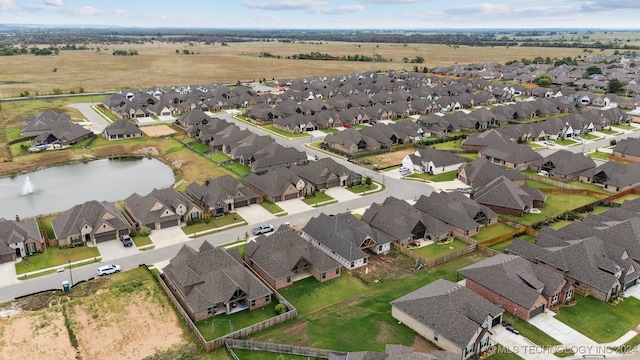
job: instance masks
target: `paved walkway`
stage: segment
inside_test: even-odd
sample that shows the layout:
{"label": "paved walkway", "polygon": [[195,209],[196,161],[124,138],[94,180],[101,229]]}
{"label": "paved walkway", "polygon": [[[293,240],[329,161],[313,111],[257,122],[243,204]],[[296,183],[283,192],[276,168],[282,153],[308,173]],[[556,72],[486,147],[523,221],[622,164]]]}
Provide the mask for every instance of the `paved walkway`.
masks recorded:
{"label": "paved walkway", "polygon": [[263,223],[267,221],[276,217],[276,216],[268,211],[262,206],[258,204],[251,205],[235,209],[236,213],[242,217],[248,224],[252,224]]}

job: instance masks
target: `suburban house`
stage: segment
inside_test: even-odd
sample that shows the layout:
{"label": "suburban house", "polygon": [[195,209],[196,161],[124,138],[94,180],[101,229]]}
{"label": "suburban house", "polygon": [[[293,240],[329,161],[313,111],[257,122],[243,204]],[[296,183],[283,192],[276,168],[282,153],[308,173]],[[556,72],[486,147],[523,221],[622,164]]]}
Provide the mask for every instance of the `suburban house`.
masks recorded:
{"label": "suburban house", "polygon": [[186,225],[202,218],[203,214],[202,210],[192,202],[188,196],[172,188],[167,188],[163,189],[153,189],[149,194],[142,196],[136,193],[131,195],[124,200],[125,209],[130,215],[136,223],[138,227],[146,227],[152,230],[168,228],[169,227]]}
{"label": "suburban house", "polygon": [[602,186],[604,190],[616,193],[640,186],[640,164],[633,162],[627,164],[610,161],[602,164],[592,169],[583,172],[579,177],[579,181]]}
{"label": "suburban house", "polygon": [[307,195],[312,195],[316,189],[310,182],[304,180],[289,168],[277,168],[271,170],[264,174],[259,175],[254,173],[248,174],[244,179],[244,183],[247,187],[255,192],[261,198],[273,202],[289,200],[303,197]]}
{"label": "suburban house", "polygon": [[116,239],[121,235],[129,234],[132,226],[124,216],[118,205],[106,201],[100,202],[93,200],[75,206],[60,215],[52,220],[52,227],[56,238],[61,246],[78,246],[90,243],[94,244],[105,241]]}
{"label": "suburban house", "polygon": [[36,253],[42,252],[45,245],[40,232],[37,222],[31,219],[25,219],[7,220],[0,217],[0,263],[12,262],[20,258]]}
{"label": "suburban house", "polygon": [[636,138],[629,137],[622,139],[618,140],[612,152],[612,156],[623,160],[633,162],[640,163],[640,139]]}
{"label": "suburban house", "polygon": [[491,129],[487,131],[474,133],[472,134],[462,141],[461,145],[463,149],[468,150],[474,150],[478,151],[490,145],[495,144],[502,143],[506,143],[506,142],[502,134],[495,129]]}
{"label": "suburban house", "polygon": [[312,184],[315,189],[326,189],[338,186],[345,187],[349,187],[361,184],[362,179],[362,175],[355,172],[343,165],[338,163],[331,158],[323,158],[316,161],[310,161],[306,164],[297,165],[290,168],[294,173]]}
{"label": "suburban house", "polygon": [[187,112],[180,117],[176,120],[176,124],[180,125],[186,129],[189,129],[195,126],[206,125],[214,119],[203,111],[199,109],[195,109]]}
{"label": "suburban house", "polygon": [[563,275],[542,265],[533,263],[527,259],[514,255],[498,254],[458,270],[459,274],[465,277],[465,286],[489,301],[500,306],[508,312],[526,321],[543,312],[556,304],[569,302],[573,299],[574,289],[573,285],[566,280]]}
{"label": "suburban house", "polygon": [[596,165],[593,159],[581,153],[575,153],[565,150],[558,150],[546,157],[534,161],[529,164],[529,168],[537,172],[545,174],[560,181],[565,182],[576,180],[579,178],[580,174],[595,168]]}
{"label": "suburban house", "polygon": [[493,327],[501,325],[503,310],[466,287],[443,279],[439,279],[391,302],[392,308],[391,313],[393,317],[445,351],[458,354],[458,359],[465,359],[480,355],[489,348]]}
{"label": "suburban house", "polygon": [[494,163],[505,167],[519,170],[523,170],[527,168],[529,164],[541,158],[539,154],[528,146],[515,143],[493,143],[478,151],[479,157],[485,158]]}
{"label": "suburban house", "polygon": [[566,241],[562,239],[544,238],[545,242],[533,244],[516,238],[510,246],[508,250],[510,254],[518,255],[531,261],[547,267],[562,274],[575,287],[575,292],[587,296],[591,296],[602,301],[608,301],[625,289],[625,284],[636,284],[639,274],[636,270],[637,264],[629,256],[625,249],[617,245],[603,240],[596,236],[592,236],[578,241]]}
{"label": "suburban house", "polygon": [[63,145],[74,144],[77,142],[90,137],[93,133],[89,130],[71,121],[69,115],[65,114],[60,114],[47,110],[35,116],[25,118],[26,124],[20,127],[22,136],[28,137],[33,136],[35,145],[54,144]]}
{"label": "suburban house", "polygon": [[498,219],[498,215],[488,207],[480,204],[469,198],[463,193],[456,191],[448,193],[434,191],[429,196],[421,195],[414,205],[415,208],[445,223],[453,232],[468,236],[472,236],[477,234],[481,227],[491,225],[497,223]]}
{"label": "suburban house", "polygon": [[113,122],[109,125],[103,130],[103,135],[108,141],[142,137],[143,133],[139,128],[137,124],[129,120],[118,120]]}
{"label": "suburban house", "polygon": [[198,251],[184,244],[178,253],[163,270],[165,281],[170,290],[193,321],[199,321],[220,314],[230,314],[245,310],[252,310],[270,304],[272,299],[272,291],[265,285],[245,267],[236,249],[228,250],[214,247],[210,242],[204,241]]}
{"label": "suburban house", "polygon": [[463,165],[458,172],[458,179],[467,185],[473,188],[485,185],[497,178],[497,177],[504,176],[516,184],[521,186],[525,184],[526,177],[518,170],[504,168],[491,162],[485,158],[480,158],[478,159]]}
{"label": "suburban house", "polygon": [[244,251],[244,261],[267,283],[274,288],[278,289],[292,284],[296,281],[312,276],[318,281],[323,282],[340,276],[340,265],[334,260],[322,251],[303,239],[291,229],[286,227],[282,227],[269,236],[261,235],[248,243]]}
{"label": "suburban house", "polygon": [[331,133],[325,136],[323,141],[323,145],[344,153],[350,154],[365,150],[370,151],[380,149],[384,147],[391,146],[391,141],[387,144],[382,144],[377,140],[369,136],[366,136],[351,128],[342,131]]}
{"label": "suburban house", "polygon": [[519,186],[504,176],[502,176],[485,185],[477,188],[471,194],[471,199],[479,204],[487,206],[493,211],[497,213],[503,213],[517,216],[521,216],[535,208],[543,207],[547,196],[538,189],[525,186]]}
{"label": "suburban house", "polygon": [[445,223],[430,215],[422,212],[412,206],[408,202],[392,197],[387,197],[382,204],[372,203],[362,216],[362,220],[403,246],[407,246],[421,240],[431,241],[440,243],[445,242],[451,238],[451,232],[449,228]]}
{"label": "suburban house", "polygon": [[347,269],[352,270],[367,264],[368,258],[367,250],[375,254],[386,254],[390,249],[391,242],[387,237],[364,222],[358,219],[350,213],[342,213],[334,215],[327,215],[322,213],[318,216],[310,219],[301,232],[302,238],[321,250]]}
{"label": "suburban house", "polygon": [[407,155],[402,161],[402,166],[418,173],[428,173],[434,175],[458,170],[463,164],[463,159],[449,152],[429,148],[425,148],[416,151],[414,154]]}
{"label": "suburban house", "polygon": [[199,206],[215,215],[225,214],[229,212],[235,211],[235,209],[253,204],[257,204],[259,196],[252,190],[230,175],[224,175],[213,179],[207,178],[202,185],[194,182],[187,186],[186,190],[186,194],[192,198]]}

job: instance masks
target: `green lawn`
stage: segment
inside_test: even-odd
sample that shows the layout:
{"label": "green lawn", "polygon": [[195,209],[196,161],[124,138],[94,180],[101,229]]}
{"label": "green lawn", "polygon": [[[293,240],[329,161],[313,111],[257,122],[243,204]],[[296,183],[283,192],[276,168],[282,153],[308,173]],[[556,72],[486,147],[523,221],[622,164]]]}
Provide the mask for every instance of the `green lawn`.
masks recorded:
{"label": "green lawn", "polygon": [[[512,238],[491,246],[489,247],[492,249],[497,251],[502,252],[506,249],[512,244],[513,240],[513,238]],[[535,239],[532,235],[522,234],[516,237],[520,238],[520,239],[531,243],[535,243]]]}
{"label": "green lawn", "polygon": [[221,163],[232,159],[227,155],[220,151],[216,151],[218,152],[209,153],[208,156],[211,160],[217,163]]}
{"label": "green lawn", "polygon": [[583,139],[590,140],[597,140],[601,139],[601,138],[590,133],[585,133],[580,135]]}
{"label": "green lawn", "polygon": [[201,143],[198,143],[191,145],[193,150],[199,153],[205,153],[209,151],[210,150],[209,146],[206,145]]}
{"label": "green lawn", "polygon": [[455,180],[457,177],[457,171],[450,171],[452,172],[441,173],[443,174],[432,175],[425,173],[415,173],[408,176],[407,177],[411,178],[422,179],[435,182],[450,181]]}
{"label": "green lawn", "polygon": [[239,214],[235,213],[229,213],[222,217],[216,218],[213,217],[208,220],[202,220],[192,224],[182,227],[183,232],[187,235],[193,234],[197,232],[201,232],[209,230],[213,230],[225,226],[235,224],[243,224],[244,220]]}
{"label": "green lawn", "polygon": [[439,244],[435,243],[416,249],[411,250],[427,259],[434,259],[455,251],[469,246],[469,245],[458,239],[454,239],[452,242],[447,244]]}
{"label": "green lawn", "polygon": [[319,130],[325,133],[328,134],[336,132],[340,131],[339,130],[334,128],[331,128],[327,129],[321,129]]}
{"label": "green lawn", "polygon": [[607,159],[610,154],[611,153],[599,151],[595,150],[597,151],[593,152],[586,153],[586,155],[595,159],[603,160],[607,160]]}
{"label": "green lawn", "polygon": [[621,204],[625,201],[630,200],[634,200],[638,198],[639,196],[635,194],[628,194],[614,200],[613,202],[620,204]]}
{"label": "green lawn", "polygon": [[[313,306],[319,309],[307,314],[302,314],[288,323],[271,328],[252,336],[251,340],[298,344],[304,343],[308,346],[346,351],[360,351],[364,350],[384,352],[386,344],[414,345],[415,332],[392,317],[389,302],[417,289],[440,278],[456,281],[456,270],[487,257],[476,252],[451,261],[430,270],[412,271],[413,260],[399,254],[393,261],[397,266],[394,275],[383,272],[369,273],[362,285],[358,284],[358,289],[350,289],[354,294],[332,305],[322,307],[311,304],[304,306]],[[283,294],[289,301],[295,301],[284,289]],[[323,295],[319,294],[323,303],[327,302]],[[340,296],[338,289],[335,296]]]}
{"label": "green lawn", "polygon": [[96,259],[100,254],[97,247],[79,246],[81,247],[59,249],[58,247],[47,247],[43,252],[43,253],[30,256],[22,261],[15,264],[17,274],[21,274],[25,273],[53,267],[59,267],[69,263],[69,261],[74,262],[84,260]]}
{"label": "green lawn", "polygon": [[366,195],[371,194],[377,192],[383,191],[386,189],[386,185],[383,184],[378,182],[373,182],[379,186],[379,188],[375,185],[374,184],[370,185],[363,184],[355,186],[344,188],[347,190],[355,194],[362,195]]}
{"label": "green lawn", "polygon": [[272,352],[261,351],[257,351],[241,349],[233,349],[233,351],[240,360],[307,360],[310,358],[306,356],[287,354],[280,354]]}
{"label": "green lawn", "polygon": [[305,133],[295,134],[279,129],[272,125],[266,125],[262,126],[263,129],[273,133],[281,137],[288,138],[309,138],[311,134]]}
{"label": "green lawn", "polygon": [[231,171],[243,177],[251,173],[251,169],[247,166],[237,162],[235,162],[224,166],[227,168]]}
{"label": "green lawn", "polygon": [[460,154],[456,154],[459,156],[463,158],[468,159],[471,161],[476,160],[480,157],[479,156],[477,153],[464,153]]}
{"label": "green lawn", "polygon": [[494,354],[487,357],[486,360],[514,360],[523,359],[520,356],[512,352],[503,346],[499,344],[498,344]]}
{"label": "green lawn", "polygon": [[498,223],[488,226],[481,227],[479,233],[471,237],[479,242],[482,242],[508,233],[515,230],[515,228],[509,225],[499,222]]}
{"label": "green lawn", "polygon": [[613,125],[610,127],[615,128],[626,130],[635,130],[636,128],[634,126],[621,124],[616,124],[618,125]]}
{"label": "green lawn", "polygon": [[463,139],[459,139],[457,140],[451,141],[430,145],[430,146],[436,149],[441,150],[458,150],[462,149],[461,143]]}
{"label": "green lawn", "polygon": [[261,206],[271,213],[274,214],[280,213],[284,211],[284,209],[283,209],[276,204],[272,202],[267,200],[263,200],[260,204]]}
{"label": "green lawn", "polygon": [[522,336],[526,337],[534,343],[541,346],[547,346],[560,345],[561,343],[536,327],[521,319],[516,317],[509,313],[505,311],[503,316],[503,320],[512,324],[514,328],[518,330]]}
{"label": "green lawn", "polygon": [[560,229],[565,226],[574,222],[570,220],[559,220],[561,221],[557,221],[550,225],[549,227],[553,229]]}
{"label": "green lawn", "polygon": [[622,133],[618,132],[611,128],[606,128],[598,131],[600,132],[609,135],[618,135]]}
{"label": "green lawn", "polygon": [[21,138],[20,124],[19,125],[13,126],[5,128],[6,140],[9,142]]}
{"label": "green lawn", "polygon": [[525,182],[525,186],[527,186],[533,188],[541,189],[545,188],[556,189],[557,187],[553,185],[544,183],[539,181],[528,179],[526,179]]}
{"label": "green lawn", "polygon": [[593,184],[584,183],[576,180],[574,181],[569,182],[569,184],[580,188],[589,190],[607,195],[611,195],[614,193],[604,190],[602,186],[600,186]]}
{"label": "green lawn", "polygon": [[556,317],[558,319],[584,335],[599,343],[605,343],[614,341],[630,330],[635,329],[640,323],[640,300],[631,297],[627,298],[616,306],[605,303],[592,297],[583,297],[576,294],[577,305],[570,307],[562,307]]}
{"label": "green lawn", "polygon": [[336,203],[338,201],[325,193],[320,191],[316,191],[313,195],[306,195],[302,201],[306,204],[312,206],[318,203],[334,200],[335,200]]}
{"label": "green lawn", "polygon": [[605,206],[597,206],[590,212],[594,214],[599,214],[609,210],[611,209],[611,207]]}
{"label": "green lawn", "polygon": [[541,212],[540,214],[527,213],[521,217],[517,216],[502,214],[504,217],[525,225],[529,225],[547,218],[558,215],[566,211],[569,211],[574,209],[597,201],[597,199],[589,196],[580,195],[548,194],[545,203],[544,207],[540,208]]}
{"label": "green lawn", "polygon": [[139,247],[149,245],[153,243],[150,238],[149,236],[135,235],[137,236],[133,236],[132,239],[137,247]]}
{"label": "green lawn", "polygon": [[199,331],[206,340],[212,340],[235,331],[271,318],[277,315],[274,308],[278,301],[275,302],[264,307],[251,310],[244,310],[230,315],[224,314],[217,315],[214,317],[199,321],[195,323]]}

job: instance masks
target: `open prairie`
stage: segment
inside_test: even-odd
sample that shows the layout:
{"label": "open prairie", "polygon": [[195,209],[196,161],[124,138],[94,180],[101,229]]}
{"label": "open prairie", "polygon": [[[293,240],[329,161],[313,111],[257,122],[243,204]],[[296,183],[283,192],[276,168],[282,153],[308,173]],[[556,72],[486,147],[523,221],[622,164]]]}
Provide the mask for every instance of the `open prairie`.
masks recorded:
{"label": "open prairie", "polygon": [[[65,93],[82,88],[86,91],[116,90],[125,87],[140,88],[177,85],[219,83],[232,83],[249,80],[327,76],[366,71],[389,70],[412,70],[414,66],[427,67],[484,62],[503,62],[524,58],[531,59],[538,56],[555,58],[583,56],[583,49],[573,48],[504,47],[451,47],[447,45],[327,42],[288,43],[282,42],[261,42],[257,41],[222,44],[149,42],[135,45],[116,45],[94,44],[86,45],[94,50],[62,51],[56,56],[17,55],[0,57],[0,96],[5,97],[18,96],[21,92],[28,91],[32,94],[49,94],[58,89]],[[292,55],[315,53],[341,57],[357,55],[371,57],[375,54],[389,61],[377,62],[303,60],[287,59]],[[115,50],[137,50],[138,56],[115,56],[111,53]],[[403,58],[411,59],[424,57],[424,64],[404,63]],[[269,54],[274,57],[260,57],[260,53]],[[602,53],[612,53],[608,49]],[[189,55],[184,54],[185,50],[189,51]]]}

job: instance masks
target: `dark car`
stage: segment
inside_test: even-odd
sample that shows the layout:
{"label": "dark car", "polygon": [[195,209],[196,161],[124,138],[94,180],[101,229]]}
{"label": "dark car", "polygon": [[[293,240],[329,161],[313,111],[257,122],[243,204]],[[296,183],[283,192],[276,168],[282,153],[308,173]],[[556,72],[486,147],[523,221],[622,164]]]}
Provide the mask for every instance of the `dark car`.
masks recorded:
{"label": "dark car", "polygon": [[133,245],[133,243],[132,238],[128,235],[121,235],[120,238],[121,241],[125,247],[129,247]]}

